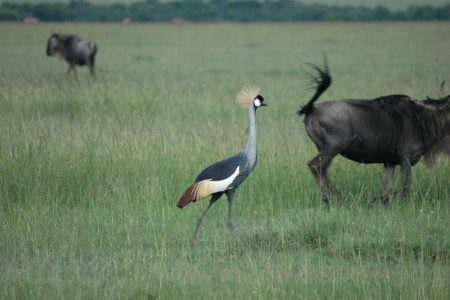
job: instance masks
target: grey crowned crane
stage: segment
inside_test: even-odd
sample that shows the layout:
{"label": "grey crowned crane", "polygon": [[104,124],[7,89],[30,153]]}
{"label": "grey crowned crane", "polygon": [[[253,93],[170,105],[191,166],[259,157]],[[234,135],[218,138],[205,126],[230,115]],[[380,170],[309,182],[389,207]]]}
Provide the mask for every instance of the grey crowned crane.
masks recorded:
{"label": "grey crowned crane", "polygon": [[250,86],[242,89],[236,96],[236,101],[244,107],[248,108],[249,116],[249,132],[248,141],[244,149],[237,154],[233,156],[215,163],[209,166],[202,171],[184,193],[179,200],[177,206],[181,209],[188,204],[212,196],[206,210],[199,216],[193,236],[195,238],[200,227],[203,219],[210,207],[225,193],[228,199],[228,214],[227,225],[231,232],[233,229],[232,220],[232,205],[235,191],[254,169],[257,161],[256,132],[256,110],[260,107],[268,105],[264,103],[264,99],[260,94],[260,90],[258,87]]}

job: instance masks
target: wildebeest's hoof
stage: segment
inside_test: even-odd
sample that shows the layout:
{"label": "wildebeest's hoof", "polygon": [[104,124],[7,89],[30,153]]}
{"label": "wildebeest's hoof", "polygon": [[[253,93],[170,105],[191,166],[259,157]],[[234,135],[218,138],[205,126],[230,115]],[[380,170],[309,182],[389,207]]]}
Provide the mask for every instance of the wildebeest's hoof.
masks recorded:
{"label": "wildebeest's hoof", "polygon": [[232,223],[227,223],[227,227],[230,233],[234,234],[235,232],[235,231],[234,227]]}
{"label": "wildebeest's hoof", "polygon": [[384,196],[379,196],[374,198],[372,202],[373,204],[378,203],[382,203],[383,205],[387,205],[389,203],[390,199],[390,197],[386,195]]}
{"label": "wildebeest's hoof", "polygon": [[405,197],[409,194],[410,190],[408,187],[404,187],[406,188],[401,189],[399,193],[400,197]]}

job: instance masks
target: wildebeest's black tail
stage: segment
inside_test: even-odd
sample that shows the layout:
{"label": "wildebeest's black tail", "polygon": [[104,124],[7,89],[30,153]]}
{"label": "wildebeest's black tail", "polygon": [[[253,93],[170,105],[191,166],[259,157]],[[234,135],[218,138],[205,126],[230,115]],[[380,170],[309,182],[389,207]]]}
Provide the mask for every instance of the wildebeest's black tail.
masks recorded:
{"label": "wildebeest's black tail", "polygon": [[326,89],[330,86],[332,82],[332,78],[329,72],[327,60],[327,56],[324,56],[324,68],[322,69],[316,65],[312,64],[308,64],[317,72],[316,76],[309,74],[311,78],[312,87],[316,89],[316,92],[306,105],[301,108],[298,112],[299,116],[303,114],[308,115],[313,109],[314,103]]}
{"label": "wildebeest's black tail", "polygon": [[92,57],[95,57],[96,54],[98,49],[96,43],[92,42],[90,44],[89,42],[90,52]]}

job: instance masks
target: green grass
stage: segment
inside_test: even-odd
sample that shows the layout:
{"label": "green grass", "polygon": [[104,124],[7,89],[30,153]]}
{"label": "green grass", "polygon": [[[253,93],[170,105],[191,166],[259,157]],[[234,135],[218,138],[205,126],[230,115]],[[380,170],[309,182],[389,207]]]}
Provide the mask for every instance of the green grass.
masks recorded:
{"label": "green grass", "polygon": [[[176,26],[157,24],[124,26],[108,24],[42,24],[33,27],[2,23],[0,27],[0,242],[0,298],[11,299],[85,298],[150,299],[328,299],[448,299],[450,295],[450,257],[449,160],[442,160],[434,170],[426,169],[422,163],[413,168],[413,189],[410,197],[394,199],[387,208],[369,204],[381,192],[381,165],[359,165],[337,157],[330,170],[332,180],[347,195],[345,204],[325,208],[306,164],[316,151],[305,132],[302,121],[294,112],[311,96],[305,89],[305,62],[321,63],[323,52],[327,52],[334,83],[322,99],[369,98],[392,93],[405,93],[419,99],[436,95],[440,81],[449,78],[450,23],[324,24],[212,24]],[[246,140],[247,114],[234,103],[234,96],[241,87],[251,83],[259,84],[270,107],[258,112],[259,165],[236,194],[234,209],[235,235],[229,234],[226,228],[226,200],[220,200],[207,214],[196,245],[188,243],[196,220],[207,204],[206,200],[180,210],[174,207],[179,197],[203,167],[240,150]],[[77,33],[98,42],[98,80],[90,85],[86,68],[79,69],[80,84],[65,76],[67,66],[56,59],[45,57],[46,40],[52,30]]]}

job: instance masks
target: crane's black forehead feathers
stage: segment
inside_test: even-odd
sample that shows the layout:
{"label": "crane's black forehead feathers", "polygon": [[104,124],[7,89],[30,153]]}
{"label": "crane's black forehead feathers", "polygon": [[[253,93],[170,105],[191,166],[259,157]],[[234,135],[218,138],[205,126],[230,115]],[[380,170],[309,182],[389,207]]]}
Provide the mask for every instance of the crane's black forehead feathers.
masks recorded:
{"label": "crane's black forehead feathers", "polygon": [[264,100],[264,98],[260,95],[257,95],[256,98],[257,99],[261,101],[259,102],[263,102]]}

